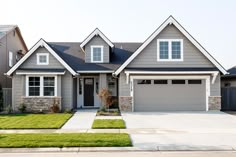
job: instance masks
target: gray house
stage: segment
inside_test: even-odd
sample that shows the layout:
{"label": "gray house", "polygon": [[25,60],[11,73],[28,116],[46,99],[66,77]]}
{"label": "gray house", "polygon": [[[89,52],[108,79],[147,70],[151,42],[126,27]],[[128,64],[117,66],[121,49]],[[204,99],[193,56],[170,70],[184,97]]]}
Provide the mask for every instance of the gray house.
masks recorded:
{"label": "gray house", "polygon": [[221,105],[220,79],[220,75],[228,72],[175,20],[171,15],[142,43],[119,43],[110,41],[99,29],[95,29],[83,42],[68,43],[68,42],[63,43],[47,42],[41,39],[34,45],[24,57],[7,72],[7,75],[12,77],[13,87],[13,109],[17,111],[17,106],[21,103],[25,103],[30,110],[48,110],[52,104],[58,104],[62,110],[76,108],[93,108],[101,105],[97,95],[100,89],[107,88],[112,91],[112,95],[119,98],[119,106],[122,111],[207,111],[213,109],[219,110]]}
{"label": "gray house", "polygon": [[0,25],[0,70],[0,84],[1,84],[3,88],[11,88],[12,86],[12,80],[3,74],[5,73],[24,55],[28,50],[26,45],[21,34],[19,27],[15,25]]}

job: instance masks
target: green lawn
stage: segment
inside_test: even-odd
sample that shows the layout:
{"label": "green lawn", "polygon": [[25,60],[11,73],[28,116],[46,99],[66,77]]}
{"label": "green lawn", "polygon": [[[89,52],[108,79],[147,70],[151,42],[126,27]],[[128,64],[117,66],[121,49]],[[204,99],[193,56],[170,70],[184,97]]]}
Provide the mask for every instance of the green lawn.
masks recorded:
{"label": "green lawn", "polygon": [[54,129],[62,127],[65,122],[73,115],[71,114],[65,114],[60,113],[58,114],[20,114],[0,115],[0,129]]}
{"label": "green lawn", "polygon": [[86,147],[119,147],[132,146],[132,144],[129,135],[124,133],[119,133],[121,134],[115,133],[66,133],[62,134],[54,133],[48,134],[42,133],[40,134],[1,134],[0,137],[0,148],[28,148],[49,147]]}
{"label": "green lawn", "polygon": [[121,129],[126,128],[125,123],[122,119],[95,119],[92,126],[93,129]]}

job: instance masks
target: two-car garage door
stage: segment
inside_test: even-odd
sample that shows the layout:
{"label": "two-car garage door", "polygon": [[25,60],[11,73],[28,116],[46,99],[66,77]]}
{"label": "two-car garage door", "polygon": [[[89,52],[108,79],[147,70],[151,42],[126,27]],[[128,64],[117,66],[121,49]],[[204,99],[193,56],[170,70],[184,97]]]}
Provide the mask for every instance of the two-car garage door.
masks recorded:
{"label": "two-car garage door", "polygon": [[134,111],[154,111],[152,112],[159,111],[206,111],[206,84],[205,80],[144,80],[138,79],[140,80],[134,80]]}

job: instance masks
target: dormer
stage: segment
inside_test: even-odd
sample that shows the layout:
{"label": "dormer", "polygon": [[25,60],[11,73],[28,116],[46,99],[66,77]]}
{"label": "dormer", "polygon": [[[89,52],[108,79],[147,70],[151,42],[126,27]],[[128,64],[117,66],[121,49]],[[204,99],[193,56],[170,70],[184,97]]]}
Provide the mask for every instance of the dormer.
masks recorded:
{"label": "dormer", "polygon": [[112,53],[112,49],[114,46],[112,42],[97,28],[81,43],[80,47],[84,50],[85,54],[85,62],[88,63],[109,63],[110,61],[110,53]]}

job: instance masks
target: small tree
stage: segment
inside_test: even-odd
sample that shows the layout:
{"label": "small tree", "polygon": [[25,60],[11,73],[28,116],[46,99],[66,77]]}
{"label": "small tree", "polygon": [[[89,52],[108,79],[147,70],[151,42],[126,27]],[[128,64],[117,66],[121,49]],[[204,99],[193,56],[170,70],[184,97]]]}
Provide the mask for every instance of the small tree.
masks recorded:
{"label": "small tree", "polygon": [[111,91],[110,91],[107,89],[104,88],[100,90],[98,95],[102,103],[102,105],[106,108],[104,109],[109,109],[109,107],[114,103],[111,101],[112,95]]}
{"label": "small tree", "polygon": [[2,85],[0,83],[0,111],[2,111],[4,106],[3,105],[3,94]]}

